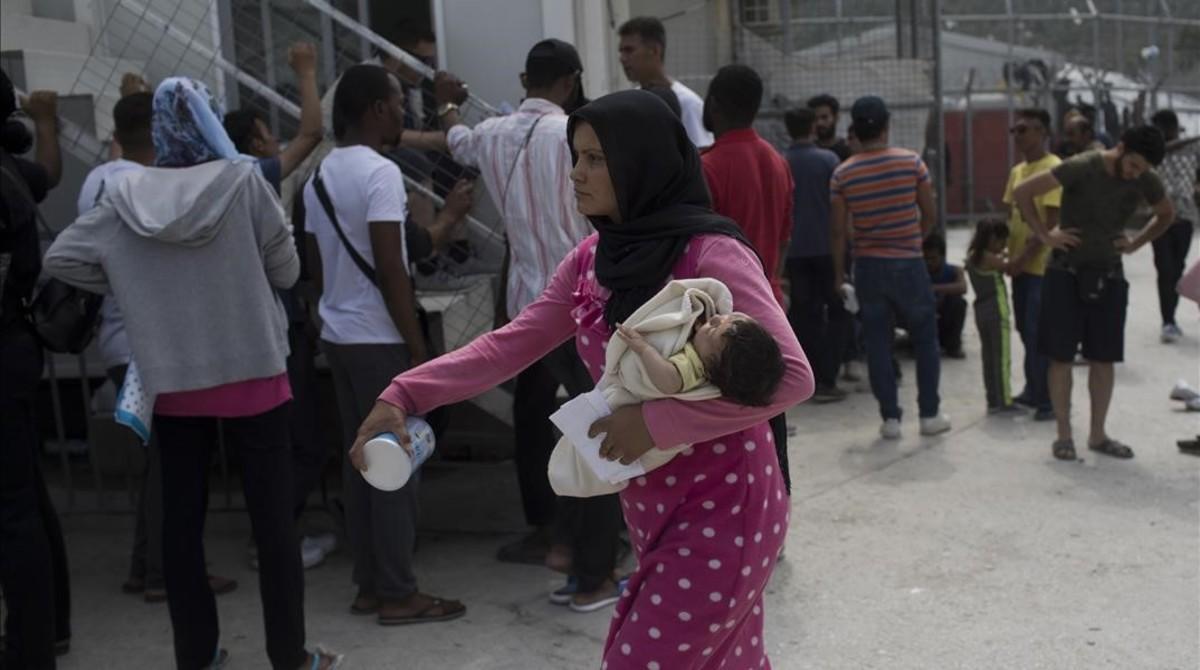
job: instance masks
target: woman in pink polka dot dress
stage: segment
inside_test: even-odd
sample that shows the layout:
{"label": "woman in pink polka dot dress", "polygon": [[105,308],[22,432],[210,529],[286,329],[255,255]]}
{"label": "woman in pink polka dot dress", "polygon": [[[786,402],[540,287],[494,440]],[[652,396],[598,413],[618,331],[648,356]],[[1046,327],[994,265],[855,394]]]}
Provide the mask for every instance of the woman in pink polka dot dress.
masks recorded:
{"label": "woman in pink polka dot dress", "polygon": [[471,397],[511,377],[572,336],[593,378],[599,379],[612,329],[671,278],[711,277],[726,283],[733,295],[735,308],[759,322],[778,339],[787,370],[771,405],[747,408],[724,400],[686,402],[666,399],[620,409],[592,429],[606,434],[602,451],[629,463],[651,448],[692,445],[663,467],[633,481],[619,496],[639,564],[617,606],[601,662],[606,669],[769,668],[763,636],[764,591],[784,541],[790,510],[767,419],[812,395],[813,380],[809,365],[775,299],[758,259],[733,223],[711,212],[698,157],[679,121],[657,97],[643,91],[626,91],[601,98],[573,114],[569,126],[578,206],[598,230],[563,260],[546,292],[507,326],[478,338],[468,346],[396,377],[360,430],[350,456],[361,468],[361,443],[386,429],[402,435],[404,418]]}

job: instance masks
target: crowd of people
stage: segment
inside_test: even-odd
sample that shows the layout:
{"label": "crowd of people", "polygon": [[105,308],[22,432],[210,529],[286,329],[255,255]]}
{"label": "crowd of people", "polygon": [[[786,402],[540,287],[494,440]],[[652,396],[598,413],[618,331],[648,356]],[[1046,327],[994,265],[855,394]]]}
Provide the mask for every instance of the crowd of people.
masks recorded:
{"label": "crowd of people", "polygon": [[[1088,363],[1092,408],[1087,448],[1123,459],[1133,450],[1105,432],[1115,363],[1123,360],[1127,289],[1120,258],[1153,241],[1165,342],[1177,342],[1176,293],[1196,217],[1197,154],[1167,109],[1105,148],[1083,114],[1067,119],[1068,158],[1050,153],[1051,121],[1044,109],[1021,109],[1011,132],[1020,157],[1005,190],[1008,218],[978,222],[963,266],[952,263],[938,225],[933,180],[920,154],[890,145],[891,112],[876,95],[853,101],[848,138],[838,137],[840,102],[825,93],[783,116],[792,144],[781,152],[756,133],[764,81],[745,64],[721,67],[703,98],[665,72],[667,36],[660,20],[642,16],[619,27],[619,61],[637,89],[588,100],[582,91],[582,61],[572,44],[550,38],[532,46],[520,75],[526,98],[513,113],[467,126],[460,116],[467,86],[448,72],[429,79],[385,52],[347,70],[321,100],[315,48],[300,43],[288,54],[302,100],[298,133],[283,148],[264,119],[248,109],[225,113],[203,82],[176,76],[152,85],[130,74],[113,111],[115,159],[93,169],[78,197],[79,217],[41,254],[35,210],[60,179],[54,94],[39,91],[21,104],[36,127],[37,160],[21,158],[32,140],[9,122],[4,133],[3,310],[0,314],[3,592],[7,609],[5,667],[48,669],[69,646],[69,594],[63,536],[40,471],[34,404],[44,354],[26,312],[39,272],[104,297],[98,345],[110,378],[146,415],[147,458],[126,592],[169,604],[177,668],[224,668],[215,598],[238,584],[207,571],[203,541],[210,463],[220,429],[239,455],[272,668],[338,668],[343,655],[305,643],[304,572],[336,547],[333,535],[300,536],[298,520],[333,453],[317,439],[314,355],[319,348],[329,365],[343,434],[341,502],[356,591],[348,608],[385,626],[448,621],[465,615],[465,603],[421,591],[414,570],[420,472],[397,491],[381,491],[363,480],[364,442],[387,431],[407,442],[405,423],[514,378],[515,467],[528,534],[498,550],[500,561],[545,565],[564,575],[549,601],[581,613],[616,606],[603,654],[604,668],[763,667],[764,594],[788,527],[790,486],[785,411],[801,402],[843,402],[864,358],[884,440],[902,437],[894,335],[905,330],[915,356],[919,433],[928,437],[952,430],[938,397],[942,357],[963,358],[968,285],[973,293],[987,412],[1058,420],[1053,456],[1076,459],[1070,416],[1071,367],[1080,354]],[[573,397],[591,390],[605,371],[605,348],[616,333],[645,359],[665,397],[621,407],[592,427],[603,458],[628,464],[657,449],[687,448],[614,495],[558,497],[546,474],[557,438],[550,420],[560,387]],[[501,214],[507,245],[494,330],[455,351],[438,355],[416,290],[465,276],[476,255],[461,224],[484,189]],[[715,279],[730,291],[736,314],[703,319],[681,352],[654,352],[625,322],[669,280]],[[393,37],[412,57],[433,64],[434,35],[408,23]],[[1011,393],[1009,330],[1013,321],[1024,346],[1024,391]],[[710,380],[722,397],[689,401],[671,397]],[[6,76],[1,93],[5,122],[18,107]],[[1141,205],[1152,213],[1136,236],[1124,230]],[[619,570],[629,550],[638,558],[632,575]]]}

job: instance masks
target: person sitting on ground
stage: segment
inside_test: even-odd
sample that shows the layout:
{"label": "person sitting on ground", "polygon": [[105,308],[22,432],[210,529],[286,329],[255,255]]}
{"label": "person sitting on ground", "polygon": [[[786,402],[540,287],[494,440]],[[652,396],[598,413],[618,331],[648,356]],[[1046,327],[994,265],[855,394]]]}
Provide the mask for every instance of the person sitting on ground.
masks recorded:
{"label": "person sitting on ground", "polygon": [[946,262],[946,240],[940,233],[934,232],[922,242],[923,253],[936,301],[938,340],[944,355],[949,358],[958,359],[966,358],[962,346],[962,335],[967,307],[965,296],[967,292],[967,281],[962,267]]}
{"label": "person sitting on ground", "polygon": [[1007,289],[1003,274],[1008,262],[1006,248],[1009,234],[1007,224],[1000,220],[985,220],[978,223],[969,246],[966,269],[976,296],[974,307],[975,319],[981,342],[981,358],[989,414],[1020,412],[1013,403],[1010,384],[1010,345],[1009,341],[1010,317]]}

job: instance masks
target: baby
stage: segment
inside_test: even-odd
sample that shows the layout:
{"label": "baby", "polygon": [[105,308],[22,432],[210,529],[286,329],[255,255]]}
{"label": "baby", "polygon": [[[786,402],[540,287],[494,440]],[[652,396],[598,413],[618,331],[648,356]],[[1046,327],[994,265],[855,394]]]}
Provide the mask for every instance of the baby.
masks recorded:
{"label": "baby", "polygon": [[664,394],[675,395],[693,390],[707,381],[719,389],[723,397],[745,406],[765,406],[769,403],[784,374],[785,366],[779,346],[771,335],[758,323],[743,313],[715,315],[706,321],[698,321],[690,339],[683,349],[668,358],[663,356],[636,331],[624,325],[618,326],[618,336],[641,358],[651,382]]}

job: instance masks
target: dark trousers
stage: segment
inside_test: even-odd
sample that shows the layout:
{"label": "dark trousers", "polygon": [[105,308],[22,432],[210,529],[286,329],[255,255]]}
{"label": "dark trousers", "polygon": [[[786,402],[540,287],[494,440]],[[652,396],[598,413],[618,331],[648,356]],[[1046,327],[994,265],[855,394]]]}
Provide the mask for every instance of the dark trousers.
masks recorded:
{"label": "dark trousers", "polygon": [[1007,321],[990,315],[980,316],[978,303],[976,309],[976,324],[980,338],[981,360],[987,405],[989,409],[1001,408],[1011,404],[1010,369],[1009,325]]}
{"label": "dark trousers", "polygon": [[787,447],[788,435],[786,414],[779,414],[769,420],[781,472],[785,485],[786,492],[790,496],[792,491]]}
{"label": "dark trousers", "polygon": [[957,352],[962,350],[962,336],[967,310],[967,302],[962,296],[954,295],[938,296],[937,309],[937,322],[938,340],[942,349],[948,352]]}
{"label": "dark trousers", "polygon": [[[288,418],[290,402],[256,416],[222,420],[228,443],[238,451],[242,470],[243,488],[259,558],[259,581],[268,656],[273,668],[294,670],[305,660],[304,583],[298,540],[293,517],[292,457]],[[208,475],[219,428],[216,417],[170,417],[155,415],[153,424],[161,446],[163,489],[163,568],[173,632],[177,668],[184,670],[205,667],[212,662],[218,645],[219,625],[215,600],[207,578],[203,540],[208,494]]]}
{"label": "dark trousers", "polygon": [[314,358],[316,353],[315,341],[307,335],[305,323],[290,322],[288,331],[290,348],[290,353],[287,359],[287,369],[293,397],[291,417],[291,435],[292,439],[295,517],[299,518],[305,507],[308,497],[320,483],[330,453],[321,442],[318,419],[317,378]]}
{"label": "dark trousers", "polygon": [[40,445],[34,409],[37,386],[41,376],[43,356],[40,346],[24,321],[0,325],[0,580],[7,616],[4,622],[6,639],[0,667],[39,670],[56,667],[54,641],[69,638],[70,599],[65,548],[60,524],[47,492],[38,460]]}
{"label": "dark trousers", "polygon": [[1173,223],[1168,230],[1152,243],[1155,265],[1157,272],[1157,284],[1161,316],[1164,325],[1175,324],[1175,313],[1179,298],[1176,286],[1184,271],[1186,258],[1193,235],[1193,222],[1180,219]]}
{"label": "dark trousers", "polygon": [[[413,557],[419,508],[418,499],[420,471],[415,471],[409,481],[397,491],[385,492],[370,486],[346,456],[342,467],[343,493],[347,535],[354,559],[353,580],[363,595],[372,595],[385,600],[403,600],[417,591],[417,582],[413,569]],[[330,365],[341,419],[345,448],[352,444],[359,427],[393,377],[409,367],[410,359],[407,347],[402,344],[377,344],[341,345],[322,340],[321,345]]]}
{"label": "dark trousers", "polygon": [[1023,368],[1025,379],[1025,386],[1022,394],[1039,410],[1052,410],[1049,394],[1048,379],[1049,359],[1038,350],[1038,336],[1042,298],[1042,275],[1020,274],[1013,278],[1012,282],[1015,325],[1025,349]]}
{"label": "dark trousers", "polygon": [[813,368],[816,384],[821,387],[834,386],[853,330],[852,320],[834,286],[831,255],[818,257],[788,258],[786,267],[789,275],[790,295],[789,321]]}
{"label": "dark trousers", "polygon": [[619,534],[623,521],[617,495],[586,498],[558,498],[549,484],[547,467],[558,436],[548,417],[557,409],[557,391],[560,385],[573,397],[591,390],[595,384],[584,367],[572,339],[518,375],[514,395],[514,427],[517,444],[514,457],[526,520],[532,526],[556,525],[556,533],[572,546],[574,574],[579,578],[581,592],[594,591],[612,576],[619,547]]}

